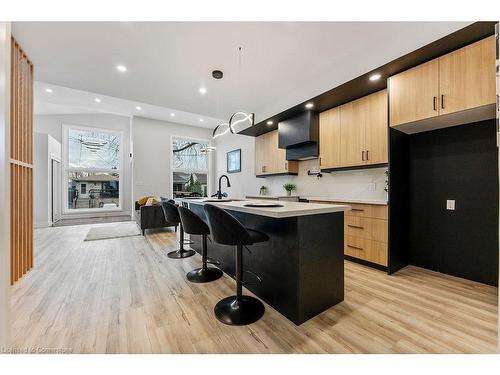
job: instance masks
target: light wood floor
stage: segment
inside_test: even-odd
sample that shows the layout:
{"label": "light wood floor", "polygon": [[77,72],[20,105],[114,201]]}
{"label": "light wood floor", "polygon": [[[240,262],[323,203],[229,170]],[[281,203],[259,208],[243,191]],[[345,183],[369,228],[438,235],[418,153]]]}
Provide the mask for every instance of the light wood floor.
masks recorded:
{"label": "light wood floor", "polygon": [[56,347],[71,348],[74,353],[414,353],[492,353],[496,351],[497,331],[497,288],[443,275],[410,266],[393,276],[346,261],[346,301],[297,327],[267,305],[264,317],[256,323],[245,327],[232,327],[221,324],[213,317],[213,307],[218,300],[233,293],[234,281],[226,276],[211,284],[191,284],[184,279],[185,273],[199,265],[199,255],[183,260],[173,260],[166,257],[165,253],[175,247],[175,234],[170,230],[151,232],[146,239],[141,236],[90,242],[83,241],[90,225],[39,229],[35,233],[36,248],[34,269],[13,288],[13,328],[14,344],[18,347]]}

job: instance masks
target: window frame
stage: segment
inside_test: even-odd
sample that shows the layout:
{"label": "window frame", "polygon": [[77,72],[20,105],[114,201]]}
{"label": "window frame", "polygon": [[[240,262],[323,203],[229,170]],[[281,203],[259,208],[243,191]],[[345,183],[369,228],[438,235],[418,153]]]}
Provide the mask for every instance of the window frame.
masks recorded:
{"label": "window frame", "polygon": [[[169,149],[170,167],[170,174],[169,191],[170,197],[174,197],[173,182],[173,177],[174,169],[173,160],[174,162],[173,153],[173,139],[180,139],[205,143],[209,146],[212,146],[212,139],[206,138],[201,138],[185,136],[181,136],[172,134],[170,137]],[[208,157],[207,164],[207,195],[210,196],[212,192],[211,176],[212,172],[212,153],[208,151],[207,156]],[[192,171],[181,169],[175,169],[175,172],[191,173]],[[202,172],[201,170],[197,172]]]}
{"label": "window frame", "polygon": [[[64,123],[62,125],[63,131],[62,154],[62,190],[63,214],[68,215],[73,215],[89,213],[96,213],[123,212],[123,166],[124,154],[123,131],[109,129],[96,127]],[[69,168],[69,146],[68,141],[69,129],[99,132],[107,133],[117,135],[119,138],[119,169],[92,168],[83,168],[79,167],[75,168]],[[119,206],[115,208],[84,208],[72,209],[68,208],[67,187],[68,189],[68,173],[72,171],[82,171],[92,173],[119,173],[119,187],[118,191],[119,197]]]}

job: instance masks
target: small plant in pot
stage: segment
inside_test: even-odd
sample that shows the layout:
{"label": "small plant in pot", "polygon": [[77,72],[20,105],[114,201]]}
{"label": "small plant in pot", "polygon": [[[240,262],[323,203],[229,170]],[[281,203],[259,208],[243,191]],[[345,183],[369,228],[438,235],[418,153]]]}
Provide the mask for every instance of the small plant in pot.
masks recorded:
{"label": "small plant in pot", "polygon": [[263,185],[263,186],[260,187],[260,195],[266,195],[267,191],[267,187]]}
{"label": "small plant in pot", "polygon": [[291,196],[292,191],[296,190],[297,186],[295,184],[291,183],[287,183],[283,185],[283,187],[287,193],[287,196]]}

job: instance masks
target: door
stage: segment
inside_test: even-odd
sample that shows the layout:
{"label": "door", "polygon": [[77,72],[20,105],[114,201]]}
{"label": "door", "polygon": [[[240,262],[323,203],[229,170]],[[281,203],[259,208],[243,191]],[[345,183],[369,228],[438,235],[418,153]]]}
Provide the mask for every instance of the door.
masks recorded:
{"label": "door", "polygon": [[355,166],[364,164],[365,158],[365,151],[364,147],[365,141],[365,123],[367,114],[365,108],[366,98],[362,98],[343,105],[340,107],[340,111],[341,152],[341,167]]}
{"label": "door", "polygon": [[495,36],[492,36],[443,56],[439,58],[439,64],[440,114],[447,114],[495,103],[496,88],[495,87]]}
{"label": "door", "polygon": [[340,107],[337,107],[330,110],[320,113],[319,121],[320,133],[320,168],[333,168],[341,166],[341,136]]}
{"label": "door", "polygon": [[394,126],[402,124],[434,117],[438,116],[438,82],[439,64],[437,59],[436,59],[398,74],[389,78],[390,98],[390,126]]}
{"label": "door", "polygon": [[52,192],[51,197],[51,212],[52,210],[51,218],[53,224],[61,219],[61,165],[60,161],[51,158],[51,188]]}
{"label": "door", "polygon": [[368,165],[373,164],[388,163],[388,149],[387,145],[388,137],[387,110],[387,90],[383,90],[366,97],[366,105],[368,115],[366,121],[365,150],[366,148],[365,163]]}

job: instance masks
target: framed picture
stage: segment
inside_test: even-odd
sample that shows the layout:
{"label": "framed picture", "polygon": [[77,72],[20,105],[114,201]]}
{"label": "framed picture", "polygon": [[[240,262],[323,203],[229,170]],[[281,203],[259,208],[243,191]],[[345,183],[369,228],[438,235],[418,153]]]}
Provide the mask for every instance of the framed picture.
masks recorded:
{"label": "framed picture", "polygon": [[236,149],[238,150],[234,150],[227,153],[227,173],[236,173],[241,172],[241,149]]}

